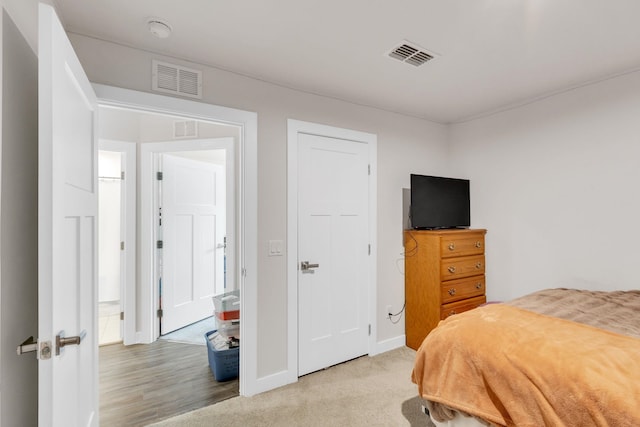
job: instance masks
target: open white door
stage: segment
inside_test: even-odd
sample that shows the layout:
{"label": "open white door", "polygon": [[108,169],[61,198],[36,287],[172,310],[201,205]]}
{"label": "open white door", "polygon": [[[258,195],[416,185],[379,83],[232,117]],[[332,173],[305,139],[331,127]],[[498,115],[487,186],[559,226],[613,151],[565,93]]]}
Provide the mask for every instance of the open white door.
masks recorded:
{"label": "open white door", "polygon": [[40,4],[39,9],[39,208],[38,258],[39,266],[38,305],[39,327],[39,349],[38,353],[39,387],[38,417],[40,426],[98,426],[98,347],[96,319],[97,283],[97,176],[96,99],[90,84],[53,9],[49,5]]}
{"label": "open white door", "polygon": [[180,157],[166,153],[161,155],[162,173],[162,194],[161,198],[162,220],[162,306],[163,312],[161,333],[165,334],[213,315],[213,303],[211,297],[224,291],[224,242],[226,231],[226,199],[225,168],[221,165]]}

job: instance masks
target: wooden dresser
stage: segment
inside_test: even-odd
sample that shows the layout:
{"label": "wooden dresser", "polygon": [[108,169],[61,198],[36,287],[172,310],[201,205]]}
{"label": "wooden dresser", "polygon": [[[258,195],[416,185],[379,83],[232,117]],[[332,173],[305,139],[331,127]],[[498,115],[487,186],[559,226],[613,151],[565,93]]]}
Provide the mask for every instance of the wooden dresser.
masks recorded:
{"label": "wooden dresser", "polygon": [[425,337],[442,320],[452,315],[473,309],[486,302],[485,291],[485,273],[484,238],[487,230],[454,229],[452,230],[405,230],[405,288],[406,310],[405,325],[406,345],[414,349],[418,349]]}

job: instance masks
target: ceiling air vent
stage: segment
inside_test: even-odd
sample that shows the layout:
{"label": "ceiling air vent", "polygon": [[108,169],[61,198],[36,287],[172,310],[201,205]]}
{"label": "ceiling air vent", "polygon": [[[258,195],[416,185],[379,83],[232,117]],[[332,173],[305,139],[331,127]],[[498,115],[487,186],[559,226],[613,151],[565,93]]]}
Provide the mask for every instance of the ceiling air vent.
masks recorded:
{"label": "ceiling air vent", "polygon": [[168,93],[200,99],[202,98],[202,72],[177,65],[159,61],[153,59],[152,64],[152,80],[153,90]]}
{"label": "ceiling air vent", "polygon": [[403,62],[416,66],[420,66],[434,58],[437,55],[407,41],[403,41],[400,45],[392,49],[388,54],[388,56]]}
{"label": "ceiling air vent", "polygon": [[197,121],[193,120],[188,120],[184,121],[174,121],[174,139],[195,138],[198,134],[198,130]]}

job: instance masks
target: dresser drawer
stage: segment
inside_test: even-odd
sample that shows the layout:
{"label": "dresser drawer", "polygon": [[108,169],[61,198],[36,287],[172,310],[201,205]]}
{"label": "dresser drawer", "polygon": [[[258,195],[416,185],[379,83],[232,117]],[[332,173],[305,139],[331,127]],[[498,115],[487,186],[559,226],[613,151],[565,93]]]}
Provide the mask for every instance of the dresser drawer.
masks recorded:
{"label": "dresser drawer", "polygon": [[464,235],[458,236],[454,235],[441,237],[440,248],[441,257],[446,258],[482,254],[484,253],[484,234],[480,233],[470,235]]}
{"label": "dresser drawer", "polygon": [[474,256],[471,256],[459,258],[441,259],[441,271],[440,273],[442,281],[452,280],[472,276],[485,274],[485,260],[484,255],[478,255]]}
{"label": "dresser drawer", "polygon": [[485,296],[480,296],[460,301],[442,305],[441,310],[441,320],[443,320],[450,316],[464,312],[476,308],[487,301]]}
{"label": "dresser drawer", "polygon": [[441,300],[443,304],[461,300],[477,296],[481,296],[485,294],[485,276],[484,275],[444,282],[441,286]]}

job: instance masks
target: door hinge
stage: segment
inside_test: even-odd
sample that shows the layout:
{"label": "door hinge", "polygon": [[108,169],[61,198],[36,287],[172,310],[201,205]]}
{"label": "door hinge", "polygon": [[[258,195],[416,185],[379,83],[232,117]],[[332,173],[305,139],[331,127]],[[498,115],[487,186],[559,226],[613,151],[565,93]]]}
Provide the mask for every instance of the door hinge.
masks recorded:
{"label": "door hinge", "polygon": [[368,164],[368,175],[371,175],[371,166],[372,165]]}
{"label": "door hinge", "polygon": [[124,250],[125,248],[125,243],[126,242],[122,241],[120,243],[120,250]]}
{"label": "door hinge", "polygon": [[121,180],[125,180],[125,171],[121,171]]}
{"label": "door hinge", "polygon": [[368,336],[371,336],[371,324],[369,324],[368,327]]}
{"label": "door hinge", "polygon": [[162,249],[163,247],[163,242],[162,240],[158,240],[157,242],[157,246],[156,244],[157,249]]}
{"label": "door hinge", "polygon": [[156,178],[158,181],[162,181],[163,179],[163,172],[157,172],[156,174]]}
{"label": "door hinge", "polygon": [[368,254],[370,257],[371,253],[371,244],[368,244]]}
{"label": "door hinge", "polygon": [[120,320],[124,320],[124,312],[120,312]]}
{"label": "door hinge", "polygon": [[162,318],[163,316],[163,311],[162,309],[158,309],[157,312],[157,317]]}

